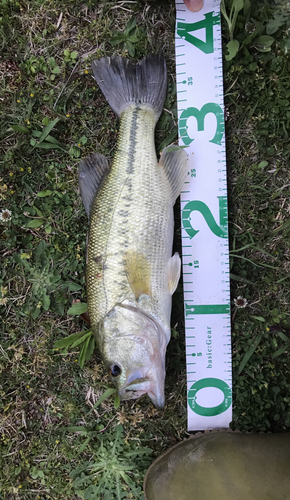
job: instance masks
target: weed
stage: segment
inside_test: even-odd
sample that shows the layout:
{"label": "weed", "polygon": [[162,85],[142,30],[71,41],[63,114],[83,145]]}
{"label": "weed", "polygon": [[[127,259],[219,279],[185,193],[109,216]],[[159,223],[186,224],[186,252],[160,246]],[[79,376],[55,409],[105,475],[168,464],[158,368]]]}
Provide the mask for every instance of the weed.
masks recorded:
{"label": "weed", "polygon": [[65,349],[65,352],[67,352],[67,347],[72,349],[78,346],[81,346],[80,354],[78,359],[80,367],[83,368],[85,362],[90,359],[94,351],[95,347],[95,341],[91,329],[85,332],[81,332],[73,334],[68,337],[64,339],[58,340],[54,345],[54,349]]}
{"label": "weed", "polygon": [[282,1],[277,1],[275,6],[272,11],[272,17],[268,21],[266,25],[266,32],[269,36],[275,33],[285,25],[286,30],[290,27],[290,8],[289,4]]}
{"label": "weed", "polygon": [[74,66],[76,62],[78,56],[78,52],[76,51],[71,51],[71,52],[67,49],[65,49],[64,52],[64,61],[68,63],[69,63],[70,66]]}
{"label": "weed", "polygon": [[[63,290],[67,289],[71,291],[80,289],[81,287],[71,282],[66,283],[61,281],[61,277],[58,269],[54,268],[50,262],[48,245],[42,240],[33,254],[24,253],[20,254],[14,253],[13,258],[16,264],[15,271],[18,277],[25,279],[28,283],[24,299],[21,299],[21,303],[24,305],[23,309],[24,313],[30,316],[35,320],[40,314],[42,308],[46,311],[54,308],[52,301],[56,304],[63,304]],[[43,219],[37,219],[37,226],[43,223]],[[50,228],[48,225],[45,231],[50,232]],[[31,225],[35,228],[35,224],[29,224]],[[29,263],[31,258],[31,264]]]}
{"label": "weed", "polygon": [[144,35],[144,31],[140,28],[136,28],[137,21],[135,17],[132,17],[128,22],[126,26],[123,31],[124,32],[119,33],[115,33],[110,40],[111,45],[120,45],[122,50],[128,53],[131,57],[135,57],[135,45],[139,40],[140,36],[146,38]]}
{"label": "weed", "polygon": [[143,498],[140,480],[140,470],[145,471],[150,463],[148,456],[152,453],[150,448],[144,448],[137,445],[129,445],[124,442],[123,433],[123,428],[120,424],[115,427],[114,433],[109,433],[99,437],[99,442],[98,451],[95,455],[93,461],[83,463],[71,472],[69,476],[73,478],[73,486],[77,494],[82,498],[95,500],[102,498],[105,500],[128,498],[129,493],[136,498]]}

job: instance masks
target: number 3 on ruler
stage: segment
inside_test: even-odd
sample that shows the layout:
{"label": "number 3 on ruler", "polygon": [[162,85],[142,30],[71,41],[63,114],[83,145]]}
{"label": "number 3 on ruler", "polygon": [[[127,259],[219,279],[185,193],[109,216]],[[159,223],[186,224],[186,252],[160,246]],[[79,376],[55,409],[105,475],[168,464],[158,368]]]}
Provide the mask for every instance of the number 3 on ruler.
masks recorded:
{"label": "number 3 on ruler", "polygon": [[[177,33],[180,37],[184,39],[201,50],[206,54],[212,53],[214,52],[213,37],[213,26],[219,24],[220,24],[220,15],[213,16],[213,11],[206,14],[203,20],[193,23],[189,23],[177,22]],[[206,38],[205,42],[190,34],[190,32],[199,30],[205,28],[206,32]]]}
{"label": "number 3 on ruler", "polygon": [[181,114],[179,120],[179,133],[183,142],[187,147],[194,139],[188,136],[187,129],[187,119],[190,117],[195,117],[197,121],[198,128],[196,129],[199,131],[204,131],[204,120],[207,113],[213,113],[216,117],[217,122],[215,135],[209,142],[219,145],[221,145],[221,143],[224,131],[224,118],[223,111],[219,105],[215,103],[207,103],[199,110],[194,107],[190,107],[184,110]]}

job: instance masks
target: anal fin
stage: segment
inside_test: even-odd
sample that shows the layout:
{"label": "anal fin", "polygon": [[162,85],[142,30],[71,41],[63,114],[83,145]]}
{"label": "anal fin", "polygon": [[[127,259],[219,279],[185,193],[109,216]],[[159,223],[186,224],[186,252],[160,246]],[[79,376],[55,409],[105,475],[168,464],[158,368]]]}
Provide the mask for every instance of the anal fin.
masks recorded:
{"label": "anal fin", "polygon": [[160,159],[159,164],[163,169],[166,176],[169,182],[172,194],[173,204],[179,195],[186,177],[187,173],[188,166],[187,155],[184,149],[178,146],[170,145],[162,151]]}

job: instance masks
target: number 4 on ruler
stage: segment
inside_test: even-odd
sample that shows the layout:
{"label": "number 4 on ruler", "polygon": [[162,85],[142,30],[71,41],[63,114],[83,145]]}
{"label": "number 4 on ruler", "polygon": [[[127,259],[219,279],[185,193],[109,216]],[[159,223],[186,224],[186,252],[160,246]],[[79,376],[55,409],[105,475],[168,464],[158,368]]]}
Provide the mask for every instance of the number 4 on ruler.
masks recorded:
{"label": "number 4 on ruler", "polygon": [[[189,23],[177,22],[177,33],[179,36],[198,48],[206,54],[212,53],[214,52],[213,37],[213,26],[219,24],[220,24],[220,14],[213,16],[214,12],[210,12],[206,14],[203,20],[193,23]],[[205,42],[194,36],[189,33],[195,31],[205,28]]]}

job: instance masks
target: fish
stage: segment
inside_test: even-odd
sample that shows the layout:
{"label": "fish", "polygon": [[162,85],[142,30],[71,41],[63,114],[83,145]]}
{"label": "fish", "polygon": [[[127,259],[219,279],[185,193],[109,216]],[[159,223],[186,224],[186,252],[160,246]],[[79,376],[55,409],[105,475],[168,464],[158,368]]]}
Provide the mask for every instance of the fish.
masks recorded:
{"label": "fish", "polygon": [[94,77],[106,99],[120,121],[117,143],[111,167],[105,156],[96,152],[79,163],[79,185],[81,196],[89,221],[86,273],[87,301],[91,327],[104,363],[117,389],[121,400],[134,399],[147,394],[157,408],[163,408],[165,401],[165,366],[166,350],[171,334],[170,322],[172,298],[180,277],[181,261],[179,253],[172,254],[174,220],[173,215],[173,206],[180,193],[187,171],[187,156],[184,149],[171,145],[163,149],[159,162],[156,154],[154,133],[156,124],[163,109],[167,88],[167,74],[165,58],[157,54],[150,54],[136,64],[123,57],[106,57],[93,61],[92,66]]}

